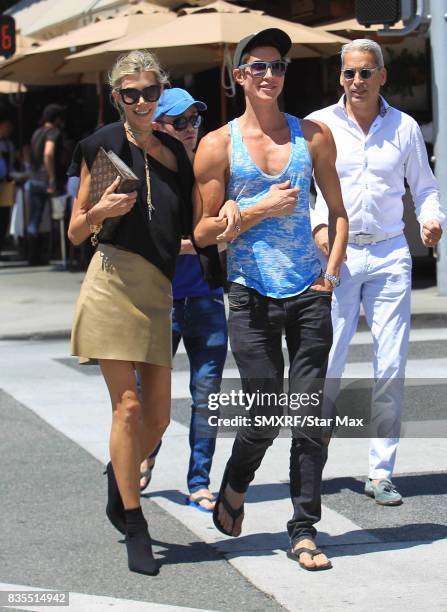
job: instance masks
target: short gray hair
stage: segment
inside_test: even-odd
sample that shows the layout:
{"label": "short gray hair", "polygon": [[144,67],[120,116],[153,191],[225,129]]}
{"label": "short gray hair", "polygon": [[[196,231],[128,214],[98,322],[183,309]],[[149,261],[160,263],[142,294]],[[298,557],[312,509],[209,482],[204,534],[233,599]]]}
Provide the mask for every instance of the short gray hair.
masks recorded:
{"label": "short gray hair", "polygon": [[341,53],[341,64],[343,69],[344,64],[344,60],[347,53],[354,51],[359,51],[372,54],[374,56],[376,64],[380,68],[384,68],[384,63],[382,51],[380,46],[377,42],[367,39],[356,39],[342,46]]}
{"label": "short gray hair", "polygon": [[112,89],[118,89],[124,77],[146,71],[154,73],[159,84],[162,85],[167,85],[169,82],[167,75],[162,69],[156,56],[148,50],[134,50],[118,58],[115,63],[108,76],[108,83]]}

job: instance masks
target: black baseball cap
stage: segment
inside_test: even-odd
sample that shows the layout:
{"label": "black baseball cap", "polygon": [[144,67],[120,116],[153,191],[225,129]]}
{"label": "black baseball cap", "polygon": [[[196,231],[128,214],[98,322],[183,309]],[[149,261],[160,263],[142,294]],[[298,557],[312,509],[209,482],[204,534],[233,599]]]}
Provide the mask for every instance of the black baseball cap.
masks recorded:
{"label": "black baseball cap", "polygon": [[233,67],[238,68],[241,63],[242,56],[252,49],[259,46],[271,46],[277,49],[283,58],[288,52],[292,45],[292,41],[287,33],[277,28],[269,28],[250,35],[242,39],[238,44],[234,53],[233,60]]}

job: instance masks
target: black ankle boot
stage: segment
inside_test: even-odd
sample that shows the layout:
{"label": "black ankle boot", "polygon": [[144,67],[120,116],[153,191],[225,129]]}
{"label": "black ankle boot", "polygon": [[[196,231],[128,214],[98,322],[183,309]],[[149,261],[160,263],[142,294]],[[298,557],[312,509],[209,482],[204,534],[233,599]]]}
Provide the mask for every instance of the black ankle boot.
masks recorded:
{"label": "black ankle boot", "polygon": [[153,556],[151,541],[146,520],[145,519],[141,507],[137,507],[136,509],[124,510],[126,521],[126,543],[128,558],[128,566],[130,571],[153,576],[159,573],[158,565]]}
{"label": "black ankle boot", "polygon": [[108,486],[108,499],[106,509],[106,514],[110,521],[117,530],[124,534],[126,533],[126,520],[124,512],[124,507],[111,462],[109,462],[104,473],[107,474]]}

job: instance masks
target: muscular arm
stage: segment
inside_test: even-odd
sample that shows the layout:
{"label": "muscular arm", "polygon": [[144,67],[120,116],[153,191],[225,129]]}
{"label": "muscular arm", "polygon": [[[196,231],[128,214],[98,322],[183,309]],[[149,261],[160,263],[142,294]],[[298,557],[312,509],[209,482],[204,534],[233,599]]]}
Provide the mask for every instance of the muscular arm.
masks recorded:
{"label": "muscular arm", "polygon": [[193,192],[193,221],[194,227],[193,234],[196,244],[201,247],[217,243],[217,236],[226,229],[226,219],[218,220],[217,216],[225,198],[225,186],[228,173],[228,154],[227,149],[230,137],[225,132],[226,126],[218,130],[210,133],[201,140],[194,161],[194,172],[196,180]]}
{"label": "muscular arm", "polygon": [[303,125],[303,132],[309,146],[313,162],[315,179],[327,204],[329,213],[329,256],[327,266],[327,272],[338,276],[345,256],[349,227],[347,214],[343,203],[339,179],[335,168],[336,156],[336,146],[329,128],[324,124],[314,121],[304,120]]}
{"label": "muscular arm", "polygon": [[[202,247],[219,242],[218,237],[226,230],[227,220],[217,217],[225,199],[225,186],[228,179],[229,169],[229,156],[230,138],[228,127],[224,126],[218,130],[207,135],[201,142],[195,157],[194,170],[196,181],[193,197],[194,207],[194,239],[198,246]],[[256,204],[246,208],[241,212],[240,234],[269,217],[276,216],[283,216],[291,213],[296,203],[298,188],[289,189],[288,182],[271,186],[268,195]]]}

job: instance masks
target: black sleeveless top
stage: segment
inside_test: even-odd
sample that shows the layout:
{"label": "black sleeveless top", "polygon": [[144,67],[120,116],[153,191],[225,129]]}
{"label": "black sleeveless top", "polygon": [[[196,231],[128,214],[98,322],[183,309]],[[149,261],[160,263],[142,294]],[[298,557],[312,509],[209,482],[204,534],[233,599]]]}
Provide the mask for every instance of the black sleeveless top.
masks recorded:
{"label": "black sleeveless top", "polygon": [[[173,152],[177,161],[177,172],[171,170],[152,157],[148,155],[150,176],[151,200],[154,208],[150,222],[148,213],[146,177],[143,150],[127,140],[122,122],[116,122],[102,128],[78,144],[73,155],[73,160],[68,172],[69,176],[79,176],[82,158],[90,171],[99,147],[114,151],[135,173],[141,181],[135,205],[130,212],[123,216],[113,239],[113,244],[141,255],[154,265],[171,280],[174,278],[176,259],[179,252],[181,235],[192,235],[192,205],[191,196],[194,179],[190,161],[181,142],[164,133],[154,131],[154,135]],[[222,282],[222,274],[216,246],[198,250],[205,279],[212,288],[220,286]]]}

